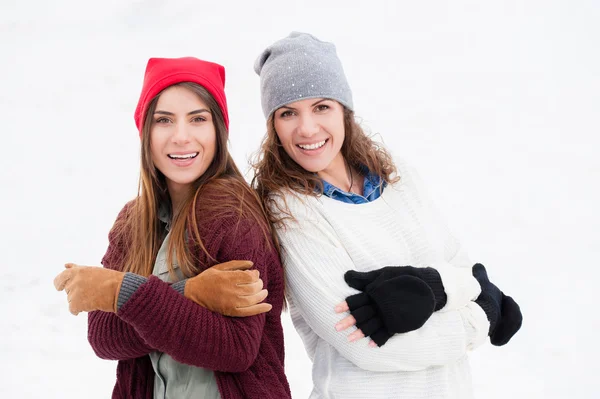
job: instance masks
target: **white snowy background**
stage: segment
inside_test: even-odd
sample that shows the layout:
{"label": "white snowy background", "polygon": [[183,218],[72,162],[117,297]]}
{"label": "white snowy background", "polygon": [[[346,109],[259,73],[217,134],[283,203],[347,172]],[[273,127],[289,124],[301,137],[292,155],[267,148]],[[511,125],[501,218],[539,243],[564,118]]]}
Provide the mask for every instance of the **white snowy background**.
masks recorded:
{"label": "white snowy background", "polygon": [[[113,390],[116,362],[97,359],[87,342],[86,315],[75,317],[68,312],[65,294],[55,292],[51,281],[67,261],[97,266],[107,246],[107,234],[121,206],[136,194],[140,141],[132,118],[148,57],[194,56],[226,65],[231,131],[231,153],[244,170],[265,131],[259,98],[259,81],[251,66],[262,49],[296,29],[335,43],[354,94],[356,112],[373,134],[380,134],[386,145],[417,167],[446,218],[475,259],[487,265],[493,281],[520,303],[524,314],[524,327],[508,346],[497,348],[488,344],[471,354],[476,398],[598,398],[598,326],[599,242],[600,124],[600,3],[592,0],[420,1],[251,1],[52,1],[0,0],[0,108],[1,112],[0,207],[2,214],[0,302],[0,396],[15,398],[108,398]],[[311,365],[286,313],[286,371],[295,398],[307,398],[311,389]]]}

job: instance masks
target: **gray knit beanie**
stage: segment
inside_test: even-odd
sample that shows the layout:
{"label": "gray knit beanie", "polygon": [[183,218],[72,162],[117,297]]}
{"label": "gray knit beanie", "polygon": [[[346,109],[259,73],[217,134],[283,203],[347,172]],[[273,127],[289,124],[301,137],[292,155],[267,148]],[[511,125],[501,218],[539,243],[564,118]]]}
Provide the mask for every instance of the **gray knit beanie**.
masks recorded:
{"label": "gray knit beanie", "polygon": [[298,32],[292,32],[289,36],[276,42],[265,49],[255,62],[254,69],[260,78],[262,109],[267,120],[274,111],[284,105],[300,100],[310,98],[329,98],[337,101],[348,108],[353,109],[352,94],[344,73],[341,63],[336,53],[336,46],[332,43],[324,42],[309,34]]}

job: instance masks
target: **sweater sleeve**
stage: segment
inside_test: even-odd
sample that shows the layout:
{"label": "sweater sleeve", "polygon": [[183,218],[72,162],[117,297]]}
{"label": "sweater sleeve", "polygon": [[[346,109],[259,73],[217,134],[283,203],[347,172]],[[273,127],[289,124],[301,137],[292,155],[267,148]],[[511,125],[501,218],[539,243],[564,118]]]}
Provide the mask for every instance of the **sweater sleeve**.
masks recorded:
{"label": "sweater sleeve", "polygon": [[[88,314],[88,341],[98,357],[109,360],[128,360],[146,355],[156,350],[144,341],[132,326],[113,313],[98,311],[93,311]],[[126,245],[113,228],[109,234],[109,246],[101,262],[104,267],[116,270],[121,270],[125,252]],[[127,212],[133,202],[130,202],[122,209],[117,218],[117,222],[122,220],[127,217]]]}
{"label": "sweater sleeve", "polygon": [[465,249],[448,226],[446,221],[439,211],[429,191],[416,170],[401,159],[396,158],[395,162],[403,184],[407,188],[406,193],[414,200],[414,204],[420,207],[419,215],[422,219],[421,224],[442,244],[444,251],[443,261],[428,265],[439,271],[447,297],[447,303],[439,312],[458,309],[465,306],[478,297],[481,291],[480,285],[473,276],[471,269],[474,263],[470,259]]}
{"label": "sweater sleeve", "polygon": [[[258,354],[266,318],[265,314],[241,318],[223,316],[202,307],[184,297],[166,283],[154,276],[150,276],[118,311],[118,316],[127,323],[135,328],[142,340],[159,351],[167,353],[176,360],[182,363],[224,372],[241,372],[247,370],[254,362]],[[264,284],[268,286],[269,272],[275,268],[269,268],[270,253],[258,243],[262,235],[258,226],[249,222],[236,223],[236,229],[222,230],[218,262],[240,259],[253,261],[255,268],[259,270]]]}
{"label": "sweater sleeve", "polygon": [[127,360],[137,358],[149,354],[155,350],[143,340],[133,327],[121,319],[113,313],[98,311],[93,311],[88,314],[88,340],[97,356],[103,359],[112,360]]}
{"label": "sweater sleeve", "polygon": [[345,271],[356,269],[350,257],[337,238],[335,232],[327,222],[313,213],[303,214],[309,207],[301,205],[291,209],[297,221],[278,231],[282,246],[288,296],[296,318],[301,318],[314,333],[334,347],[343,356],[360,368],[372,371],[413,371],[454,362],[485,341],[489,325],[485,314],[481,308],[471,301],[459,309],[434,313],[422,328],[408,333],[394,335],[382,348],[370,348],[366,339],[354,343],[348,342],[347,337],[352,331],[337,332],[333,326],[348,314],[336,314],[333,309],[341,300],[357,292],[346,285],[343,276]]}

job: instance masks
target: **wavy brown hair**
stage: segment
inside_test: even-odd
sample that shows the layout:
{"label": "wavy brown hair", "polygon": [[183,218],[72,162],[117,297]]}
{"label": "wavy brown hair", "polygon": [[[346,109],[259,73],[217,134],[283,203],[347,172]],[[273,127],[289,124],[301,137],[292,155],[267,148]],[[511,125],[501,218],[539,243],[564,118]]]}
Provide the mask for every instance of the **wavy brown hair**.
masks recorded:
{"label": "wavy brown hair", "polygon": [[[286,220],[294,220],[283,195],[283,191],[289,191],[296,195],[320,196],[323,192],[323,184],[321,179],[315,174],[304,169],[293,160],[286,152],[282,145],[276,132],[273,113],[267,121],[267,133],[256,156],[252,165],[255,175],[252,181],[252,185],[256,190],[268,215],[269,221],[274,227],[281,227]],[[380,176],[386,183],[394,183],[399,180],[399,176],[391,177],[397,172],[391,156],[383,146],[369,137],[355,119],[354,112],[344,106],[344,123],[345,135],[341,153],[351,166],[360,171],[363,164],[370,171]],[[277,201],[278,196],[283,202]]]}
{"label": "wavy brown hair", "polygon": [[[170,229],[170,238],[167,250],[167,264],[170,272],[173,273],[173,253],[176,258],[182,273],[189,277],[197,274],[209,265],[198,264],[199,258],[191,253],[189,240],[186,240],[186,232],[195,245],[200,247],[209,263],[217,263],[204,246],[201,235],[197,215],[201,213],[203,226],[224,217],[237,217],[238,221],[248,219],[260,226],[267,246],[271,245],[273,233],[258,195],[252,190],[235,164],[227,149],[228,133],[220,107],[210,93],[200,85],[189,82],[176,84],[193,92],[207,105],[211,113],[216,133],[216,150],[214,158],[203,175],[190,185],[190,189],[179,209],[175,210]],[[126,255],[123,266],[123,271],[129,271],[144,276],[152,274],[156,256],[166,235],[165,227],[158,219],[159,205],[172,206],[168,191],[165,177],[154,165],[151,154],[150,137],[154,114],[161,92],[150,102],[142,127],[141,154],[141,170],[137,197],[126,209],[127,214],[123,218],[119,218],[111,233],[117,236],[119,241],[126,243]]]}

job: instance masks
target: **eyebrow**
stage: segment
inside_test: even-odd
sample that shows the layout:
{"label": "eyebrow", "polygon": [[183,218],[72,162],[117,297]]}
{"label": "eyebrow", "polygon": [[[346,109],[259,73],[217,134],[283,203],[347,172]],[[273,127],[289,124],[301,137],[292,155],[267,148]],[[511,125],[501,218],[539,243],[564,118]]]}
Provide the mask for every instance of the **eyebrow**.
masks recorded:
{"label": "eyebrow", "polygon": [[[206,109],[198,109],[188,113],[187,115],[192,115],[201,113],[205,112],[210,113],[210,111]],[[158,114],[165,115],[174,116],[175,114],[171,112],[160,110],[158,110],[154,112],[154,114]]]}
{"label": "eyebrow", "polygon": [[[325,98],[321,99],[312,104],[311,103],[311,108],[312,107],[324,101],[328,101],[332,100],[328,98]],[[291,110],[297,110],[294,108],[289,106],[285,106],[285,105],[279,108],[283,108]]]}
{"label": "eyebrow", "polygon": [[325,98],[320,100],[319,100],[311,105],[312,106],[314,106],[324,101],[328,101],[331,99]]}

